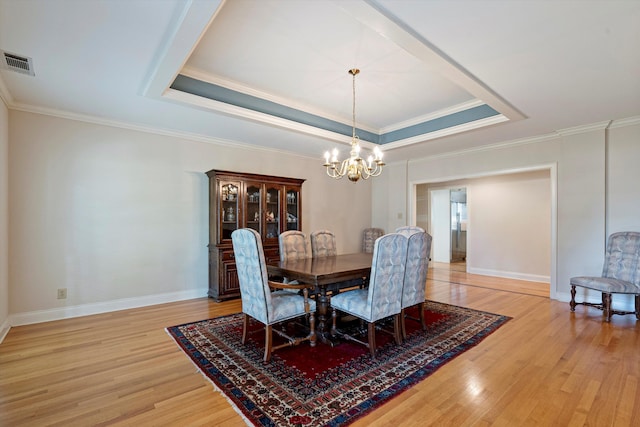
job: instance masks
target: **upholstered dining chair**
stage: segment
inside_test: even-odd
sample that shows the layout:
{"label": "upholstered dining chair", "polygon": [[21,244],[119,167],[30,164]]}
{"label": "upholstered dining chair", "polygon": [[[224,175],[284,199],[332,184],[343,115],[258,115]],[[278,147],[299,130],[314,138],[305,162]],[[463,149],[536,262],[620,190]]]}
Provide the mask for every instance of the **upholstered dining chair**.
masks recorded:
{"label": "upholstered dining chair", "polygon": [[[401,234],[391,233],[378,238],[375,243],[374,248],[369,286],[365,289],[357,289],[346,291],[332,297],[331,301],[333,322],[331,333],[355,341],[368,347],[371,355],[375,358],[376,348],[375,329],[377,321],[393,316],[394,334],[395,341],[398,345],[402,343],[400,318],[402,289],[404,277],[407,247],[407,238]],[[337,329],[336,321],[337,317],[336,310],[349,314],[365,321],[368,325],[368,341],[364,342],[355,337]]]}
{"label": "upholstered dining chair", "polygon": [[418,232],[424,232],[426,231],[422,228],[417,226],[403,226],[396,228],[395,232],[398,233],[402,233],[406,235],[412,234]]}
{"label": "upholstered dining chair", "polygon": [[375,228],[366,228],[363,230],[362,241],[362,252],[367,253],[372,253],[374,245],[376,239],[384,235],[384,230],[380,228]]}
{"label": "upholstered dining chair", "polygon": [[282,261],[300,259],[308,258],[307,251],[307,242],[305,234],[303,232],[295,230],[290,230],[284,232],[279,235],[279,244],[280,260]]}
{"label": "upholstered dining chair", "polygon": [[328,230],[318,230],[310,233],[310,241],[311,245],[312,257],[316,258],[317,257],[332,256],[337,255],[336,241],[334,233]]}
{"label": "upholstered dining chair", "polygon": [[[265,343],[264,362],[270,361],[272,351],[287,346],[296,345],[306,340],[310,341],[310,346],[315,346],[316,341],[315,322],[315,302],[308,297],[307,285],[289,285],[268,280],[266,265],[260,236],[254,229],[237,229],[231,235],[235,257],[241,295],[243,318],[242,344],[246,343],[249,321],[252,318],[265,325]],[[309,334],[304,337],[293,337],[287,334],[284,330],[274,329],[272,325],[309,315]],[[286,342],[278,346],[273,345],[273,331],[284,338]],[[283,290],[284,289],[303,289],[303,296]]]}
{"label": "upholstered dining chair", "polygon": [[[610,234],[606,248],[602,276],[598,277],[580,276],[570,278],[571,292],[570,308],[573,313],[576,305],[583,305],[595,307],[603,311],[603,317],[609,323],[613,314],[623,315],[628,314],[635,314],[636,318],[640,320],[640,232],[620,232]],[[635,311],[629,311],[613,310],[612,305],[612,294],[630,294],[635,295]],[[594,290],[601,292],[602,303],[575,302],[576,286]]]}
{"label": "upholstered dining chair", "polygon": [[422,330],[426,330],[426,323],[424,313],[425,291],[430,251],[431,249],[432,236],[425,232],[422,228],[416,227],[403,227],[398,229],[400,234],[405,235],[408,239],[408,244],[402,295],[401,326],[403,339],[407,338],[406,327],[406,309],[414,306],[418,307],[419,318],[415,319],[420,321]]}
{"label": "upholstered dining chair", "polygon": [[[295,230],[290,230],[284,232],[279,235],[279,252],[280,260],[283,261],[301,259],[307,258],[307,243],[305,234],[303,232]],[[292,281],[285,277],[283,279],[284,283],[297,284],[297,281]]]}

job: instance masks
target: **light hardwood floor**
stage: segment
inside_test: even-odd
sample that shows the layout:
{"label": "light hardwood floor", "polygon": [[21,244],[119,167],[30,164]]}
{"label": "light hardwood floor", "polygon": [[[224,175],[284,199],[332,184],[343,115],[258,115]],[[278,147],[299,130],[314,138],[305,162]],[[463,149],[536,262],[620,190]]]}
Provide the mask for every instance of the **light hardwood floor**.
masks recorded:
{"label": "light hardwood floor", "polygon": [[[615,316],[610,324],[602,323],[601,312],[592,308],[578,307],[575,314],[570,313],[568,304],[550,300],[548,285],[471,275],[455,265],[433,264],[427,284],[429,299],[507,315],[513,318],[479,345],[456,358],[425,380],[357,422],[353,426],[553,426],[637,426],[640,419],[640,323],[632,316]],[[241,311],[239,301],[216,303],[206,297],[188,301],[13,328],[0,346],[0,426],[91,426],[95,425],[178,426],[242,426],[243,422],[226,401],[196,369],[165,332],[165,327]]]}

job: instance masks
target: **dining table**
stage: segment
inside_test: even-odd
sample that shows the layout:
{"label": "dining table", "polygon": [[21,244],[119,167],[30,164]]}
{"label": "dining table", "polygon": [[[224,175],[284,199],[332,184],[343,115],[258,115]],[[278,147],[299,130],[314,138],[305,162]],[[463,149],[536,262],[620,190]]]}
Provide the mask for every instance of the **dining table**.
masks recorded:
{"label": "dining table", "polygon": [[355,287],[358,283],[363,284],[367,283],[371,271],[372,253],[352,253],[331,256],[307,258],[301,259],[293,259],[267,264],[267,272],[269,276],[285,277],[289,280],[295,280],[301,283],[313,285],[316,292],[316,311],[318,319],[317,330],[318,339],[324,343],[333,344],[327,323],[330,311],[330,297],[327,292],[329,285],[344,284],[348,287]]}

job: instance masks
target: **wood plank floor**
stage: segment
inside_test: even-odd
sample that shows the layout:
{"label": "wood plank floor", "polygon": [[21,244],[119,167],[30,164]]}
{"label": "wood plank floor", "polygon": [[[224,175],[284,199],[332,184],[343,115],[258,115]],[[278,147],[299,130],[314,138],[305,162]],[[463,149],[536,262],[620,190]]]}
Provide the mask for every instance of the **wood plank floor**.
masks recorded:
{"label": "wood plank floor", "polygon": [[[433,264],[427,284],[429,299],[507,315],[514,318],[476,347],[459,356],[422,382],[354,424],[360,426],[621,426],[637,425],[640,418],[640,325],[633,316],[615,316],[610,324],[603,323],[599,310],[579,306],[574,314],[570,313],[568,304],[550,300],[548,285],[471,275],[455,265]],[[200,299],[13,328],[0,346],[0,426],[92,426],[96,425],[149,426],[243,426],[243,421],[166,334],[165,327],[240,311],[240,301],[216,303],[210,299]]]}

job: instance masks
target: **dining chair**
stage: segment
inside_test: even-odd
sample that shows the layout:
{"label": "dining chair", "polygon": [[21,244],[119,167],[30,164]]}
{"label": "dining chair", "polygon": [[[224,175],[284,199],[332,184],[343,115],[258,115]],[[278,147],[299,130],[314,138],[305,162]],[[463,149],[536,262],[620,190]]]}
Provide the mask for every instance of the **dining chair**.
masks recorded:
{"label": "dining chair", "polygon": [[[636,319],[640,320],[640,232],[618,232],[610,235],[607,244],[602,274],[600,277],[584,276],[573,277],[570,279],[571,291],[570,310],[574,313],[576,305],[591,306],[602,310],[605,321],[609,323],[613,314],[623,315],[628,314],[635,314]],[[635,311],[613,310],[612,305],[612,294],[630,294],[635,296]],[[576,302],[576,286],[594,290],[601,292],[602,303]]]}
{"label": "dining chair", "polygon": [[305,234],[303,232],[295,230],[291,230],[283,232],[279,236],[279,244],[280,260],[283,261],[307,258],[307,243]]}
{"label": "dining chair", "polygon": [[[431,248],[432,236],[427,233],[420,227],[403,227],[398,229],[400,234],[405,235],[408,239],[407,255],[405,265],[405,271],[402,294],[401,313],[401,326],[403,339],[407,338],[406,327],[406,318],[419,321],[423,331],[426,330],[426,322],[424,312],[425,292],[430,250]],[[419,318],[414,318],[407,316],[406,309],[417,305]]]}
{"label": "dining chair", "polygon": [[[376,348],[376,322],[393,316],[393,334],[396,344],[402,344],[400,319],[402,291],[404,278],[407,247],[407,239],[403,234],[391,233],[381,237],[376,240],[372,257],[371,275],[368,288],[350,290],[333,296],[331,300],[333,321],[331,333],[367,346],[370,352],[371,356],[375,358]],[[368,341],[365,342],[348,333],[338,330],[336,324],[337,310],[349,314],[365,321],[368,325]]]}
{"label": "dining chair", "polygon": [[312,253],[312,257],[316,257],[331,256],[337,255],[336,241],[334,233],[328,230],[317,230],[310,234],[311,249]]}
{"label": "dining chair", "polygon": [[414,233],[417,232],[426,232],[423,228],[416,226],[402,226],[397,228],[396,228],[395,232],[398,233],[404,233],[405,235],[409,234],[409,235]]}
{"label": "dining chair", "polygon": [[365,253],[372,253],[374,245],[376,239],[384,235],[384,230],[380,228],[366,228],[363,230],[362,247],[362,251]]}
{"label": "dining chair", "polygon": [[[284,232],[279,235],[279,253],[280,261],[294,260],[307,258],[307,243],[305,234],[300,231],[294,230],[290,230]],[[282,282],[292,284],[298,284],[299,282],[295,280],[290,280],[286,277],[284,277]]]}
{"label": "dining chair", "polygon": [[[268,280],[265,258],[260,236],[254,229],[236,229],[231,235],[235,257],[242,304],[243,321],[242,344],[246,343],[250,317],[265,325],[265,344],[264,361],[269,362],[272,351],[287,346],[297,345],[304,341],[309,340],[312,347],[316,345],[315,316],[316,305],[314,301],[308,297],[308,285],[294,285],[280,283]],[[279,329],[274,329],[273,325],[294,319],[303,316],[309,316],[309,334],[303,337],[294,337]],[[285,343],[273,346],[273,331],[285,339]],[[302,296],[284,289],[303,290]]]}

